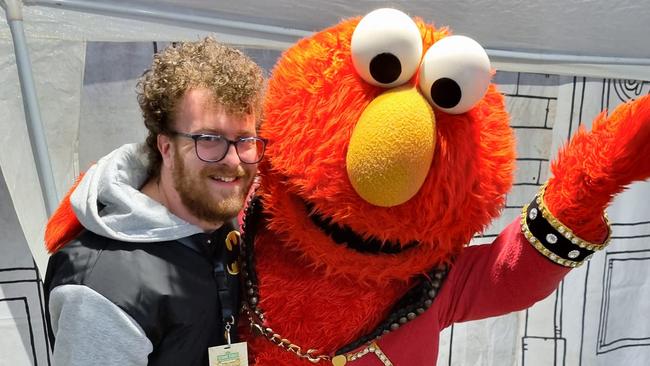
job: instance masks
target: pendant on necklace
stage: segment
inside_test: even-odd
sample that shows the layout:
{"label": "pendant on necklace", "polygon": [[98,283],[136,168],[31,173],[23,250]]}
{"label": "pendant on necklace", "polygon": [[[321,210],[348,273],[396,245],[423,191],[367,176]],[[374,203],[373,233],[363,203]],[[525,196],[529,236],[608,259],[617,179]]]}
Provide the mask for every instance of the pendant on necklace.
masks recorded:
{"label": "pendant on necklace", "polygon": [[331,362],[333,366],[342,366],[346,365],[348,361],[354,361],[369,354],[373,354],[381,361],[384,366],[394,366],[390,359],[385,355],[376,342],[374,342],[369,345],[363,349],[355,353],[346,354],[338,355],[332,358]]}

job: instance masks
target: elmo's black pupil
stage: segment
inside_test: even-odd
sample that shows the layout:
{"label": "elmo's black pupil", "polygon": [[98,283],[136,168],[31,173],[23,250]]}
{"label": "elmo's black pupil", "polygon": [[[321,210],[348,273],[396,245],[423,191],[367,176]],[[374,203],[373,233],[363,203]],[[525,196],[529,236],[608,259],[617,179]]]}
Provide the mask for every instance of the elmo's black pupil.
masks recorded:
{"label": "elmo's black pupil", "polygon": [[398,79],[402,70],[400,61],[396,56],[390,53],[382,53],[375,56],[371,61],[369,70],[373,78],[380,83],[387,84],[391,83]]}
{"label": "elmo's black pupil", "polygon": [[431,87],[431,98],[435,104],[442,108],[453,108],[460,102],[462,95],[459,85],[453,80],[449,78],[441,78],[436,80]]}

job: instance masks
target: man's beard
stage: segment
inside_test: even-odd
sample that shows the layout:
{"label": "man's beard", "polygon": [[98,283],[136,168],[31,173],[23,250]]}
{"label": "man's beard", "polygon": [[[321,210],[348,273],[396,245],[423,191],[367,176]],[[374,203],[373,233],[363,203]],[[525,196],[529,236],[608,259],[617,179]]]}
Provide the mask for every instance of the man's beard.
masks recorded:
{"label": "man's beard", "polygon": [[[174,167],[172,173],[174,187],[178,193],[184,205],[192,215],[201,220],[212,223],[218,223],[233,219],[243,208],[245,199],[253,180],[250,173],[245,170],[239,165],[237,168],[231,169],[218,165],[205,167],[197,172],[188,171],[179,153],[177,151],[174,155]],[[210,176],[219,176],[236,177],[245,183],[241,186],[241,191],[236,190],[228,196],[222,199],[213,196],[208,187]]]}

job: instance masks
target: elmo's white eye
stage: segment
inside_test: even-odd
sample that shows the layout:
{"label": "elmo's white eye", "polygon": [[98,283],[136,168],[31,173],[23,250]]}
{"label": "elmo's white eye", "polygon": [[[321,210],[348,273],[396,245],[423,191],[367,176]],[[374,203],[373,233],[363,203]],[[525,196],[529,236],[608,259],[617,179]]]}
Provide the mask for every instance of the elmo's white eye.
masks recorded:
{"label": "elmo's white eye", "polygon": [[382,87],[393,87],[407,82],[416,72],[422,56],[422,39],[419,29],[412,19],[401,11],[386,8],[376,10],[366,15],[357,25],[351,39],[351,51],[353,64],[358,74],[368,83]]}
{"label": "elmo's white eye", "polygon": [[431,46],[424,56],[420,69],[419,88],[434,106],[446,112],[454,114],[461,114],[473,108],[485,95],[491,79],[490,62],[485,50],[473,39],[463,36],[450,36],[440,40]]}

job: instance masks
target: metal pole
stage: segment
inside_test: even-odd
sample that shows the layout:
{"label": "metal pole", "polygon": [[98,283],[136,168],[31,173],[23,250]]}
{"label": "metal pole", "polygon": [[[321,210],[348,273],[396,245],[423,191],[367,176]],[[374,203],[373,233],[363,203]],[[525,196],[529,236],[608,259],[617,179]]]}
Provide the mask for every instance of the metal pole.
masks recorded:
{"label": "metal pole", "polygon": [[[125,4],[87,0],[25,0],[26,5],[34,5],[71,10],[138,19],[147,19],[157,21],[169,21],[182,24],[201,25],[215,27],[224,27],[237,30],[249,31],[278,36],[282,36],[295,39],[310,36],[313,32],[289,28],[222,19],[214,16],[208,16],[200,14],[191,14],[158,9],[155,5],[151,6],[136,4]],[[642,58],[611,57],[545,53],[544,54],[494,49],[485,49],[490,57],[498,57],[521,62],[548,62],[611,65],[650,66],[650,60]]]}
{"label": "metal pole", "polygon": [[12,36],[22,94],[23,103],[30,141],[48,218],[54,211],[59,203],[45,135],[36,93],[31,64],[25,38],[22,15],[22,0],[1,0],[0,4],[5,10]]}
{"label": "metal pole", "polygon": [[571,63],[606,65],[619,65],[642,66],[650,66],[650,59],[638,58],[613,57],[601,56],[588,56],[546,53],[539,53],[512,51],[492,49],[485,49],[489,57],[499,57],[508,59],[538,62]]}
{"label": "metal pole", "polygon": [[33,5],[80,11],[94,13],[104,15],[111,15],[121,17],[129,17],[141,20],[145,19],[157,21],[171,21],[176,23],[208,26],[213,27],[223,27],[238,30],[256,32],[278,36],[288,37],[294,41],[312,34],[312,32],[301,30],[283,27],[249,23],[245,22],[223,19],[213,16],[209,16],[198,14],[189,14],[160,9],[155,6],[140,5],[136,3],[128,4],[124,4],[108,2],[81,0],[26,0],[26,5]]}

